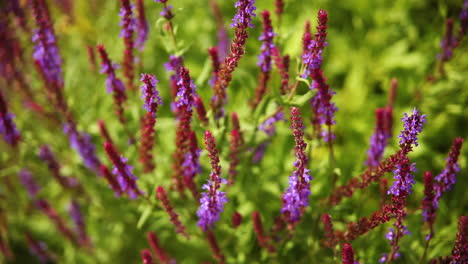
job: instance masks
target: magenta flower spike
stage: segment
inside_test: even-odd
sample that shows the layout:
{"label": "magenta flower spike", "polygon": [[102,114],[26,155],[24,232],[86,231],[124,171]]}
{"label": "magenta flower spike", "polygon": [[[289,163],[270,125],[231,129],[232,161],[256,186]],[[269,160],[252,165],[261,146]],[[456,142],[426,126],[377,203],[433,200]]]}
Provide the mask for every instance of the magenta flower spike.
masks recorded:
{"label": "magenta flower spike", "polygon": [[310,187],[310,182],[312,178],[306,166],[308,162],[307,154],[305,152],[307,145],[304,141],[304,126],[299,109],[292,106],[291,111],[292,129],[295,141],[295,150],[296,160],[293,164],[296,169],[290,177],[289,180],[289,186],[283,194],[282,196],[283,204],[281,212],[286,217],[286,221],[292,224],[299,222],[305,209],[309,205]]}
{"label": "magenta flower spike", "polygon": [[205,143],[208,154],[212,170],[210,174],[210,178],[207,183],[203,185],[203,189],[208,191],[202,193],[202,197],[200,199],[200,206],[197,213],[199,220],[197,225],[206,231],[214,227],[214,225],[219,219],[221,213],[224,209],[224,204],[228,202],[225,192],[220,191],[221,184],[226,184],[227,182],[225,179],[221,178],[221,167],[219,164],[219,155],[214,138],[210,131],[205,131]]}

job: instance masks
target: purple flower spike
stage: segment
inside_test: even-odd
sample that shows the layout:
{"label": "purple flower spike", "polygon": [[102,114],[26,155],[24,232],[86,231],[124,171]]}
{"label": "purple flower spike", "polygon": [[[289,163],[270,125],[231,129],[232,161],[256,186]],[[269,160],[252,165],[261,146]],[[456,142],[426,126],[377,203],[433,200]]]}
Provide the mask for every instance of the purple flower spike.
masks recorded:
{"label": "purple flower spike", "polygon": [[232,20],[231,27],[245,28],[249,27],[253,28],[254,26],[251,22],[253,17],[257,16],[254,12],[256,9],[254,0],[239,0],[239,1],[235,3],[235,7],[239,10],[238,11]]}
{"label": "purple flower spike", "polygon": [[391,108],[378,108],[375,113],[376,117],[376,127],[373,135],[370,140],[370,147],[367,153],[368,154],[368,158],[365,164],[371,167],[378,167],[379,163],[382,158],[385,148],[391,136],[389,132],[390,123],[392,118]]}
{"label": "purple flower spike", "polygon": [[156,116],[158,105],[162,105],[162,100],[156,88],[158,81],[154,75],[148,74],[142,74],[140,79],[144,84],[145,85],[141,86],[142,95],[142,99],[146,100],[143,106],[144,109],[153,114],[153,116]]}
{"label": "purple flower spike", "polygon": [[258,57],[258,61],[257,65],[259,66],[263,72],[267,72],[271,71],[272,64],[271,57],[271,51],[274,47],[273,39],[276,34],[273,30],[271,23],[270,16],[269,12],[265,10],[262,14],[264,21],[263,25],[263,30],[262,35],[258,39],[263,42],[260,49],[261,53]]}
{"label": "purple flower spike", "polygon": [[14,122],[13,121],[14,115],[8,112],[8,111],[5,99],[3,97],[2,93],[0,93],[0,134],[3,135],[4,140],[9,144],[14,147],[16,146],[20,139],[20,135],[18,130]]}
{"label": "purple flower spike", "polygon": [[458,160],[464,139],[458,137],[454,140],[450,151],[449,156],[446,160],[446,166],[440,174],[435,177],[436,182],[435,187],[435,193],[434,204],[435,208],[438,208],[440,198],[444,192],[451,190],[456,182],[456,175],[460,170]]}
{"label": "purple flower spike", "polygon": [[62,62],[57,45],[56,37],[53,28],[49,15],[49,11],[45,1],[31,0],[34,17],[37,27],[32,38],[32,40],[35,44],[33,52],[33,58],[43,77],[49,84],[58,88],[62,88],[64,83],[62,75],[63,77],[61,66]]}
{"label": "purple flower spike", "polygon": [[313,179],[306,167],[308,160],[305,150],[307,146],[303,139],[305,126],[304,125],[298,108],[292,106],[291,111],[292,128],[295,141],[295,150],[296,160],[293,164],[296,169],[289,178],[289,186],[282,196],[283,204],[281,211],[287,218],[286,220],[291,224],[299,222],[305,209],[309,205],[310,187],[310,181]]}
{"label": "purple flower spike", "polygon": [[37,194],[40,190],[40,186],[38,184],[35,180],[32,174],[29,170],[25,169],[22,169],[19,173],[18,175],[21,183],[25,188],[27,190],[28,194],[31,199],[35,198]]}
{"label": "purple flower spike", "polygon": [[137,0],[137,9],[138,13],[137,28],[137,36],[136,40],[135,45],[140,51],[143,51],[144,47],[144,45],[148,37],[149,28],[148,21],[147,21],[145,13],[143,0]]}
{"label": "purple flower spike", "polygon": [[71,123],[65,123],[63,127],[64,133],[69,137],[70,145],[76,152],[78,152],[87,168],[99,174],[100,162],[96,155],[95,148],[94,144],[92,143],[90,135],[84,132],[78,132],[75,125]]}
{"label": "purple flower spike", "polygon": [[303,62],[306,66],[305,70],[302,77],[306,78],[314,71],[320,69],[323,60],[322,55],[323,49],[327,44],[326,40],[327,34],[326,30],[328,21],[328,13],[324,10],[320,9],[318,13],[318,21],[317,32],[314,40],[310,40],[307,48],[307,52],[303,56]]}
{"label": "purple flower spike", "polygon": [[80,206],[76,200],[72,200],[72,201],[69,206],[68,210],[73,222],[75,226],[76,231],[80,239],[80,242],[85,245],[89,243],[89,237],[87,236],[86,229],[86,225],[83,216],[81,212]]}
{"label": "purple flower spike", "polygon": [[133,173],[133,166],[127,165],[127,159],[119,155],[117,151],[113,145],[109,142],[105,142],[104,147],[107,154],[109,158],[112,162],[114,166],[112,172],[117,178],[118,183],[122,191],[127,192],[127,193],[131,199],[136,199],[139,195],[144,194],[138,187],[136,183],[138,179]]}
{"label": "purple flower spike", "polygon": [[213,228],[214,224],[219,220],[220,214],[224,209],[224,204],[228,202],[225,192],[220,191],[221,184],[227,184],[227,181],[221,177],[221,167],[219,164],[219,155],[214,138],[210,131],[205,131],[205,142],[212,169],[210,174],[210,178],[207,183],[203,185],[203,189],[207,190],[207,192],[202,192],[200,200],[200,206],[197,212],[199,220],[197,225],[205,231],[209,229]]}
{"label": "purple flower spike", "polygon": [[185,107],[187,108],[187,111],[192,111],[192,107],[194,103],[193,95],[197,94],[196,93],[196,87],[193,81],[189,76],[189,73],[187,69],[183,68],[178,72],[178,78],[177,85],[178,89],[177,96],[178,100],[176,101],[176,105],[178,108]]}
{"label": "purple flower spike", "polygon": [[418,140],[417,135],[422,131],[423,127],[426,122],[426,115],[420,115],[418,110],[415,107],[410,117],[407,113],[404,113],[404,117],[401,119],[404,123],[404,129],[399,136],[400,139],[399,144],[401,145],[405,145],[409,147],[412,145],[418,146]]}
{"label": "purple flower spike", "polygon": [[135,19],[132,10],[134,6],[130,4],[125,0],[123,0],[121,9],[119,15],[122,18],[120,23],[119,24],[122,28],[120,35],[120,37],[125,38],[133,38],[133,34],[135,30],[136,24],[137,21]]}

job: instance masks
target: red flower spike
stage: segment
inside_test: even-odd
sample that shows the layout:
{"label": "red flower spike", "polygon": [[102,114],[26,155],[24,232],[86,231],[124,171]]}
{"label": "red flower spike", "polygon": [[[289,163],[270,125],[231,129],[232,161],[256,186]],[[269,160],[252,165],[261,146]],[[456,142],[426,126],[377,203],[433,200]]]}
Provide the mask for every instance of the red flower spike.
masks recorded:
{"label": "red flower spike", "polygon": [[170,202],[166,192],[162,186],[160,186],[156,189],[157,197],[161,202],[165,210],[168,214],[170,218],[170,220],[174,225],[176,229],[176,232],[184,236],[188,239],[191,237],[187,234],[187,233],[184,225],[180,222],[178,214],[175,212]]}
{"label": "red flower spike", "polygon": [[142,118],[141,125],[141,142],[139,148],[139,160],[143,167],[143,173],[149,173],[153,171],[155,167],[155,165],[152,151],[154,146],[155,136],[155,132],[154,127],[156,123],[156,119],[153,113],[149,112]]}
{"label": "red flower spike", "polygon": [[354,258],[354,252],[352,247],[351,244],[347,243],[344,243],[342,249],[342,263],[345,264],[353,264],[355,263]]}
{"label": "red flower spike", "polygon": [[214,256],[213,257],[221,264],[221,263],[225,263],[225,257],[222,253],[219,246],[216,238],[214,234],[211,230],[209,230],[205,233],[207,234],[207,239],[210,247],[212,251]]}
{"label": "red flower spike", "polygon": [[105,124],[103,120],[99,120],[98,123],[99,128],[100,132],[100,133],[105,140],[105,141],[110,142],[113,146],[114,144],[107,129]]}
{"label": "red flower spike", "polygon": [[333,248],[336,246],[337,242],[334,234],[333,225],[331,219],[331,217],[326,213],[322,215],[322,222],[324,226],[325,246],[329,248]]}
{"label": "red flower spike", "polygon": [[94,48],[92,45],[88,45],[87,48],[87,52],[90,65],[90,70],[93,72],[95,72],[97,68],[95,53]]}
{"label": "red flower spike", "polygon": [[452,251],[452,257],[453,259],[451,263],[468,263],[468,216],[462,216],[459,218],[458,227],[457,240],[456,240],[454,248]]}
{"label": "red flower spike", "polygon": [[239,163],[239,154],[241,153],[242,141],[240,134],[238,130],[232,130],[231,134],[230,147],[230,160],[229,169],[228,174],[229,172],[229,180],[228,182],[231,186],[234,182],[235,176],[236,176],[238,172],[236,168]]}
{"label": "red flower spike", "polygon": [[159,261],[160,262],[164,264],[169,264],[172,260],[172,259],[165,250],[165,249],[162,248],[160,244],[157,236],[152,232],[148,232],[147,235],[147,239],[150,245],[156,256],[156,257]]}
{"label": "red flower spike", "polygon": [[39,199],[41,200],[36,201],[36,206],[53,222],[56,227],[62,234],[65,237],[69,240],[75,245],[79,245],[77,237],[76,237],[74,232],[67,226],[66,226],[65,222],[51,206],[49,202],[43,199]]}
{"label": "red flower spike", "polygon": [[208,120],[207,116],[206,109],[202,100],[200,97],[201,96],[196,95],[195,97],[194,95],[194,104],[197,115],[200,121],[203,125],[207,126],[209,121]]}
{"label": "red flower spike", "polygon": [[143,249],[141,252],[141,255],[143,264],[154,264],[153,258],[151,253],[152,252],[147,249]]}
{"label": "red flower spike", "polygon": [[123,37],[125,46],[123,58],[123,72],[127,82],[127,89],[131,90],[135,88],[133,84],[134,82],[134,56],[133,52],[135,47],[134,40],[134,29],[135,23],[133,15],[132,7],[129,0],[121,0],[122,7],[121,11],[122,21],[122,32],[121,36]]}
{"label": "red flower spike", "polygon": [[116,196],[120,196],[122,195],[122,191],[117,181],[117,180],[107,167],[105,165],[101,164],[100,167],[100,171],[102,176],[107,180],[114,192]]}
{"label": "red flower spike", "polygon": [[256,232],[257,239],[261,247],[267,249],[270,253],[274,253],[276,250],[270,242],[271,238],[267,235],[265,233],[260,215],[257,210],[252,213],[252,218],[255,234]]}
{"label": "red flower spike", "polygon": [[239,227],[242,221],[242,215],[236,211],[235,211],[232,217],[232,225],[234,229],[235,227],[235,229]]}
{"label": "red flower spike", "polygon": [[287,64],[285,64],[285,60],[281,55],[278,48],[276,46],[274,47],[273,47],[271,51],[273,60],[279,73],[281,77],[281,94],[286,94],[289,90],[289,74],[288,70],[289,66],[289,57],[287,57],[288,59],[286,60]]}

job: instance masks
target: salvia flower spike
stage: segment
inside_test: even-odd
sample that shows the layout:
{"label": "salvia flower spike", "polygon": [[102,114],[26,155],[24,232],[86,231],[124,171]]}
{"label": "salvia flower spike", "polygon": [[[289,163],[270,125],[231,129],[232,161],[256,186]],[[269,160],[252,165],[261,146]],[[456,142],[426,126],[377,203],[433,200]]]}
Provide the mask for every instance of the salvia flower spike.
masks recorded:
{"label": "salvia flower spike", "polygon": [[142,0],[137,0],[137,6],[138,17],[136,29],[137,29],[137,35],[135,43],[135,46],[141,51],[143,51],[145,43],[148,37],[149,31],[149,27],[148,22],[146,18],[144,5],[144,1]]}
{"label": "salvia flower spike", "polygon": [[351,244],[347,243],[344,243],[342,247],[342,263],[345,264],[357,264],[359,263],[354,260],[354,251]]}
{"label": "salvia flower spike", "polygon": [[32,39],[35,44],[33,55],[33,57],[36,63],[40,68],[45,80],[50,84],[62,88],[64,83],[63,79],[61,66],[62,62],[58,48],[55,34],[46,2],[39,0],[31,0],[31,3],[35,21],[37,28]]}
{"label": "salvia flower spike", "polygon": [[40,187],[38,183],[35,180],[31,172],[27,169],[22,169],[18,174],[21,183],[24,187],[28,193],[29,197],[32,199],[34,199],[39,191],[40,191]]}
{"label": "salvia flower spike", "polygon": [[81,244],[85,246],[90,244],[90,239],[87,234],[86,229],[86,224],[79,204],[76,200],[72,200],[72,201],[69,206],[68,210],[72,220],[75,226],[76,233],[77,233]]}
{"label": "salvia flower spike", "polygon": [[218,150],[217,151],[215,140],[210,131],[205,131],[205,143],[208,154],[212,170],[210,174],[210,178],[206,184],[202,188],[208,191],[202,193],[202,197],[200,199],[200,206],[197,212],[199,218],[198,225],[200,227],[205,231],[206,231],[214,227],[214,223],[218,221],[221,213],[224,209],[224,205],[227,201],[226,193],[219,190],[222,184],[228,183],[225,179],[221,178],[221,169]]}
{"label": "salvia flower spike", "polygon": [[145,73],[141,75],[141,79],[139,80],[143,82],[143,85],[141,86],[142,98],[143,100],[144,98],[144,103],[143,107],[146,111],[152,113],[155,117],[158,109],[158,106],[162,105],[162,100],[157,89],[156,88],[158,82],[159,82],[154,75]]}
{"label": "salvia flower spike", "polygon": [[458,137],[454,139],[448,158],[446,160],[446,165],[444,169],[440,174],[435,177],[436,182],[435,187],[434,207],[438,208],[441,197],[444,192],[451,190],[456,182],[456,175],[460,170],[458,162],[458,158],[459,158],[462,145],[464,140]]}
{"label": "salvia flower spike", "polygon": [[141,255],[143,264],[154,264],[153,258],[150,250],[146,249],[144,249],[141,251]]}
{"label": "salvia flower spike", "polygon": [[174,211],[174,209],[171,204],[168,196],[166,192],[162,186],[159,186],[156,190],[157,197],[161,202],[165,210],[168,214],[170,216],[170,220],[174,225],[176,228],[176,232],[184,236],[188,239],[190,238],[190,237],[186,231],[186,229],[184,225],[180,222],[178,214]]}
{"label": "salvia flower spike", "polygon": [[34,255],[39,259],[40,263],[44,263],[44,264],[56,261],[55,256],[49,251],[47,246],[44,242],[36,240],[31,234],[32,233],[26,232],[25,235],[30,252]]}
{"label": "salvia flower spike", "polygon": [[270,15],[268,11],[264,10],[262,13],[263,21],[263,30],[262,34],[259,38],[259,40],[262,41],[261,49],[260,47],[261,52],[258,58],[257,64],[261,70],[259,78],[259,83],[256,89],[255,93],[255,97],[251,104],[254,109],[258,104],[259,104],[267,90],[267,85],[270,78],[270,74],[272,66],[272,50],[275,46],[273,42],[273,39],[276,34],[274,33],[271,22]]}
{"label": "salvia flower spike", "polygon": [[6,101],[3,96],[1,92],[0,93],[0,134],[3,135],[3,139],[9,144],[14,147],[17,145],[21,137],[16,125],[13,121],[14,115],[9,112],[7,108]]}
{"label": "salvia flower spike", "polygon": [[307,154],[305,152],[307,145],[304,141],[304,126],[300,112],[298,108],[292,106],[291,111],[292,129],[295,141],[295,150],[296,160],[293,164],[296,169],[290,177],[289,180],[289,186],[283,194],[282,196],[283,204],[281,211],[286,217],[288,222],[292,224],[299,222],[305,209],[309,205],[310,185],[312,178],[306,166],[308,162]]}
{"label": "salvia flower spike", "polygon": [[391,120],[391,113],[385,108],[378,108],[375,113],[376,117],[376,125],[375,130],[370,140],[370,145],[369,149],[367,153],[368,157],[366,164],[367,166],[374,167],[378,166],[380,161],[382,158],[385,149],[391,136],[387,128],[390,124]]}
{"label": "salvia flower spike", "polygon": [[175,261],[170,257],[166,251],[160,244],[159,240],[157,236],[154,232],[149,232],[148,231],[147,236],[148,244],[149,242],[151,248],[154,252],[156,256],[157,259],[162,263],[175,263]]}
{"label": "salvia flower spike", "polygon": [[133,52],[135,47],[134,36],[135,29],[136,25],[136,20],[133,13],[133,5],[130,4],[130,0],[121,0],[122,7],[121,8],[120,15],[122,18],[120,25],[122,26],[120,37],[124,39],[125,46],[123,60],[123,70],[127,83],[127,87],[130,91],[133,87],[134,73],[134,56]]}
{"label": "salvia flower spike", "polygon": [[113,165],[112,173],[117,177],[117,180],[121,189],[128,194],[131,199],[136,199],[140,195],[144,194],[138,187],[136,183],[137,177],[132,173],[133,167],[127,164],[127,159],[122,156],[120,156],[114,146],[109,142],[105,142],[104,148],[109,158]]}
{"label": "salvia flower spike", "polygon": [[184,175],[186,174],[185,170],[184,163],[190,150],[190,144],[191,122],[193,113],[192,109],[194,102],[193,96],[195,92],[195,86],[190,77],[188,69],[181,67],[177,74],[177,90],[178,88],[177,97],[175,103],[176,111],[179,120],[177,125],[175,141],[176,149],[173,155],[174,159],[173,166],[173,182],[178,192],[183,196],[184,184]]}
{"label": "salvia flower spike", "polygon": [[457,239],[455,243],[455,245],[452,251],[452,260],[451,264],[457,264],[468,263],[468,216],[460,216],[458,223],[458,228]]}
{"label": "salvia flower spike", "polygon": [[121,80],[117,78],[115,71],[117,64],[113,64],[110,59],[103,45],[99,44],[101,45],[96,46],[99,53],[102,61],[101,68],[101,73],[107,74],[106,84],[108,93],[112,93],[113,95],[115,106],[115,110],[120,122],[124,125],[126,121],[124,116],[124,112],[123,103],[127,100],[127,96],[125,91],[125,87]]}
{"label": "salvia flower spike", "polygon": [[71,122],[63,124],[63,129],[64,133],[68,136],[71,147],[80,155],[83,161],[85,166],[89,169],[99,174],[99,170],[100,162],[96,155],[95,146],[91,140],[91,136],[84,132],[79,132],[76,127],[76,124]]}
{"label": "salvia flower spike", "polygon": [[254,10],[255,12],[254,0],[239,0],[234,6],[239,10],[234,17],[231,26],[236,28],[234,40],[231,44],[231,52],[225,59],[221,67],[216,81],[213,87],[214,93],[211,103],[211,107],[216,118],[220,118],[224,116],[224,111],[223,107],[227,100],[226,90],[232,79],[232,74],[239,62],[245,51],[245,43],[248,37],[247,28],[252,26],[253,28],[252,19],[255,15]]}

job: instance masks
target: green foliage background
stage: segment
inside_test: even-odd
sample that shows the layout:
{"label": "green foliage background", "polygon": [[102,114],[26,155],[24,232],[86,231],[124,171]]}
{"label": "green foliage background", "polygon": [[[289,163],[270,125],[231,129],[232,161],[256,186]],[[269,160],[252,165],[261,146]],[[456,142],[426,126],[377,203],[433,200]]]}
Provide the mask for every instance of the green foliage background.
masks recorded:
{"label": "green foliage background", "polygon": [[[192,237],[189,241],[177,235],[166,213],[155,205],[154,189],[158,184],[169,188],[175,127],[173,115],[170,110],[170,88],[163,64],[175,50],[162,29],[164,21],[158,16],[162,5],[145,0],[147,18],[150,23],[150,34],[144,52],[139,54],[143,67],[137,71],[155,74],[160,81],[158,87],[165,103],[158,113],[155,154],[157,169],[152,174],[142,174],[135,147],[127,144],[127,137],[114,113],[112,98],[105,91],[105,76],[90,70],[86,49],[87,45],[104,44],[112,60],[121,62],[123,42],[119,35],[119,1],[74,1],[73,20],[54,6],[52,14],[62,56],[67,101],[77,116],[80,129],[91,133],[101,160],[108,165],[96,121],[105,120],[123,155],[129,158],[139,179],[138,185],[150,195],[153,204],[141,199],[116,198],[106,182],[85,168],[80,158],[71,148],[60,126],[49,120],[42,119],[22,106],[22,96],[10,91],[8,103],[23,138],[18,152],[0,142],[1,212],[7,219],[4,225],[12,249],[16,256],[14,263],[32,263],[37,260],[29,254],[23,233],[29,230],[59,256],[58,263],[140,263],[139,250],[149,247],[145,237],[146,232],[155,231],[165,249],[181,263],[198,263],[212,260],[211,253],[201,231],[196,225],[197,202],[192,199],[180,199],[175,191],[170,191],[170,198]],[[305,21],[311,20],[314,32],[318,8],[326,9],[329,15],[328,44],[324,53],[324,72],[331,87],[337,92],[333,100],[338,105],[335,146],[336,162],[339,185],[363,172],[369,140],[374,128],[374,109],[386,105],[391,78],[396,77],[399,83],[395,111],[394,137],[386,151],[386,157],[398,149],[397,136],[402,127],[399,118],[416,107],[427,116],[427,123],[421,135],[420,145],[409,157],[417,163],[416,184],[409,200],[407,223],[412,234],[403,238],[400,242],[402,257],[397,263],[417,263],[423,251],[424,237],[428,231],[422,224],[420,205],[423,194],[422,173],[427,169],[438,175],[442,170],[452,141],[456,136],[466,137],[468,120],[466,109],[468,98],[468,48],[466,38],[456,50],[453,58],[446,66],[446,76],[439,76],[435,70],[446,18],[453,17],[457,23],[462,1],[407,0],[286,1],[285,13],[279,26],[277,19],[273,17],[273,26],[278,35],[276,42],[285,54],[291,55],[291,77],[295,78],[302,46],[301,38]],[[334,251],[321,246],[323,231],[318,217],[326,210],[323,201],[330,192],[330,174],[327,148],[316,141],[307,142],[312,149],[310,167],[313,177],[310,204],[292,239],[280,247],[277,254],[271,256],[257,244],[250,217],[253,210],[259,210],[267,231],[281,208],[281,193],[285,190],[292,168],[294,143],[289,122],[278,123],[278,132],[260,164],[251,164],[248,152],[244,154],[235,185],[227,189],[229,202],[215,229],[221,248],[230,263],[340,263],[339,247]],[[206,49],[216,44],[216,25],[208,1],[169,0],[174,7],[178,44],[177,53],[184,56],[185,62],[197,84],[197,91],[207,105],[213,93],[207,83],[211,69]],[[259,70],[256,62],[260,44],[261,23],[258,17],[254,20],[255,28],[249,30],[246,52],[228,89],[229,101],[226,113],[238,112],[246,138],[251,138],[258,124],[274,111],[279,78],[275,72],[267,97],[259,110],[252,113],[247,100],[253,98]],[[66,209],[72,195],[79,199],[94,247],[92,252],[77,249],[60,235],[49,220],[35,208],[17,179],[17,171],[28,166],[43,188],[39,195],[49,200],[63,218],[69,219]],[[450,255],[454,243],[458,217],[468,212],[466,143],[460,158],[461,171],[455,189],[443,196],[436,221],[436,234],[429,251],[429,258]],[[378,185],[374,184],[368,190],[360,191],[329,211],[336,229],[344,230],[345,223],[369,215],[379,207]],[[50,144],[63,166],[62,171],[64,175],[77,177],[84,186],[87,194],[66,193],[52,178],[44,163],[37,156],[40,144]],[[390,245],[383,235],[391,225],[392,221],[352,242],[359,263],[376,263],[382,253],[389,252]],[[193,124],[201,146],[203,130],[213,130],[221,152],[223,172],[227,172],[229,148],[227,133],[230,129],[227,122],[219,128],[199,126],[197,119]],[[130,131],[139,136],[140,118],[144,114],[139,94],[129,92],[130,98],[127,104]],[[53,110],[44,95],[44,90],[31,61],[23,70],[33,89],[48,110]],[[309,133],[310,104],[299,99],[309,88],[302,82],[292,104],[299,104]],[[235,13],[234,1],[218,1],[227,26]],[[209,160],[204,150],[201,159],[204,173],[196,178],[199,186],[209,178]],[[20,33],[27,60],[31,59],[32,44],[28,35]],[[232,229],[230,218],[235,210],[245,217],[239,229]],[[274,11],[273,0],[257,0],[257,13],[264,9]],[[257,133],[253,143],[258,144],[265,136]],[[429,76],[437,76],[437,81],[426,81]],[[386,175],[390,183],[393,175]]]}

